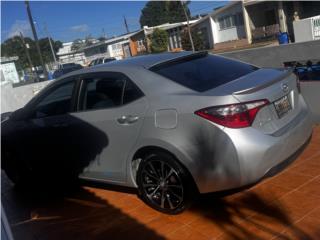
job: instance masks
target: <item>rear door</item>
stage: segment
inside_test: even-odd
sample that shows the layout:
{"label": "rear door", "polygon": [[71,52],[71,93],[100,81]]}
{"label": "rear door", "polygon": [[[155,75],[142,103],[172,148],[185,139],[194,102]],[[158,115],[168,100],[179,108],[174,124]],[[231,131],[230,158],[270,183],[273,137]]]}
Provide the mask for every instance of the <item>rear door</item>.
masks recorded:
{"label": "rear door", "polygon": [[126,162],[130,151],[136,142],[142,125],[147,106],[146,100],[140,89],[127,77],[123,73],[107,72],[82,75],[82,83],[80,96],[78,106],[79,110],[76,114],[77,118],[104,133],[107,140],[105,145],[85,170],[81,176],[83,178],[108,181],[113,182],[124,182],[126,178]]}

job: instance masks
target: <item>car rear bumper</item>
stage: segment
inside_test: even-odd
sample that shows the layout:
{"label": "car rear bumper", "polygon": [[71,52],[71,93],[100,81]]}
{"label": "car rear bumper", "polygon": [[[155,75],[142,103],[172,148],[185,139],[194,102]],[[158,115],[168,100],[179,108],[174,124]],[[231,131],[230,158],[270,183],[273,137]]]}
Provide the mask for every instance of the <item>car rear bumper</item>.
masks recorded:
{"label": "car rear bumper", "polygon": [[301,111],[288,125],[271,135],[263,133],[253,127],[240,129],[234,129],[226,128],[223,130],[226,134],[229,142],[234,146],[232,149],[218,149],[224,153],[224,159],[220,159],[219,164],[219,169],[225,169],[218,174],[215,172],[208,173],[198,186],[200,193],[220,191],[246,186],[257,182],[265,176],[275,173],[274,169],[290,158],[295,158],[295,154],[308,140],[312,133],[312,117],[306,105]]}

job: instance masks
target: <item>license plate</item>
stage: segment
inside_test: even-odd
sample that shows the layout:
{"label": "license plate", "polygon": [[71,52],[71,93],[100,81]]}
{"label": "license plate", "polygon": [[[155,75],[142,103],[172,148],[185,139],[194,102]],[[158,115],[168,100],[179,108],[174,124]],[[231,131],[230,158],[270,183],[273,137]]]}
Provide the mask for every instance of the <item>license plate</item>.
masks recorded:
{"label": "license plate", "polygon": [[287,95],[275,101],[274,104],[278,117],[281,118],[288,113],[292,108],[288,97]]}

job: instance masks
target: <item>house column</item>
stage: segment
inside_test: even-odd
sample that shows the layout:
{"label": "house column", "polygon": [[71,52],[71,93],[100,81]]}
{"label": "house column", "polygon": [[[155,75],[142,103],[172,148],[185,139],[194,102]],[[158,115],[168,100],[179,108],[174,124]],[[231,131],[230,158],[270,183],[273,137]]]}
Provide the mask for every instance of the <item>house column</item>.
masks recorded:
{"label": "house column", "polygon": [[209,47],[213,49],[214,47],[215,41],[217,41],[216,31],[216,27],[217,23],[215,22],[214,18],[210,16],[209,19],[210,30],[208,34],[210,35],[209,42]]}
{"label": "house column", "polygon": [[250,18],[247,10],[245,6],[243,5],[242,4],[243,11],[244,25],[246,33],[246,36],[249,44],[253,43],[252,42],[252,36],[250,24]]}
{"label": "house column", "polygon": [[293,12],[294,21],[296,21],[300,19],[300,11],[301,13],[300,6],[300,2],[296,1],[293,2],[294,14]]}
{"label": "house column", "polygon": [[278,3],[278,13],[279,19],[280,31],[282,32],[286,32],[288,31],[286,21],[286,17],[284,13],[283,7],[283,3],[284,2],[280,1]]}

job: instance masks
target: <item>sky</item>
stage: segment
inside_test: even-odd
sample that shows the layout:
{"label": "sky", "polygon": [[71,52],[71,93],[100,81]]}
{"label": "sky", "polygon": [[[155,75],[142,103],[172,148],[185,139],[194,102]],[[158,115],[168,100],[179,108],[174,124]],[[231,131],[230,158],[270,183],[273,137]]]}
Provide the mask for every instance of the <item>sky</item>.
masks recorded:
{"label": "sky", "polygon": [[[126,17],[130,32],[140,28],[139,21],[140,13],[146,2],[144,1],[30,1],[30,6],[39,39],[47,36],[45,26],[49,35],[55,40],[59,40],[63,42],[73,41],[78,38],[84,38],[89,35],[97,38],[103,36],[110,37],[122,34],[126,32],[123,17]],[[12,36],[17,35],[20,31],[26,36],[32,37],[30,25],[28,19],[24,1],[1,1],[1,42]],[[226,4],[226,1],[192,1],[189,5],[192,15],[211,12],[216,7]]]}

